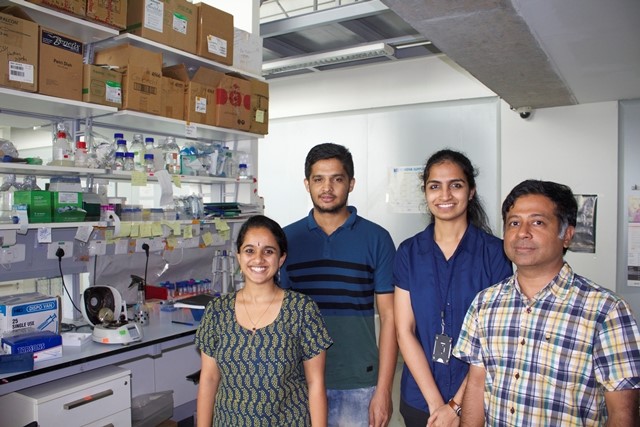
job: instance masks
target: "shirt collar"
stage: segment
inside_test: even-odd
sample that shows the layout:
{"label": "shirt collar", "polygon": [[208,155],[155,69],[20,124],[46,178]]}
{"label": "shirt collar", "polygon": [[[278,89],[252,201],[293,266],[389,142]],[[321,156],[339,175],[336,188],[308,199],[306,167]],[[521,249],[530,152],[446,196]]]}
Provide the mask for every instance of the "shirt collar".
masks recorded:
{"label": "shirt collar", "polygon": [[[338,228],[347,228],[351,229],[355,224],[357,216],[357,211],[356,207],[352,206],[346,206],[350,214],[346,221]],[[314,210],[312,208],[309,212],[307,219],[307,225],[310,231],[319,227],[313,215]]]}
{"label": "shirt collar", "polygon": [[[553,294],[556,298],[563,300],[567,298],[572,286],[574,276],[574,272],[567,262],[565,261],[557,275],[541,290],[536,294],[535,299],[538,300],[542,299],[549,293]],[[514,289],[525,298],[520,289],[520,287],[517,281],[517,271],[508,281],[503,288],[503,292],[509,292]]]}
{"label": "shirt collar", "polygon": [[[478,237],[479,229],[472,224],[469,223],[461,240],[455,252],[466,251],[472,254],[476,245],[476,241]],[[430,223],[424,231],[423,239],[419,239],[418,242],[420,249],[422,253],[428,253],[434,250],[435,244],[434,233],[435,227],[433,223]]]}

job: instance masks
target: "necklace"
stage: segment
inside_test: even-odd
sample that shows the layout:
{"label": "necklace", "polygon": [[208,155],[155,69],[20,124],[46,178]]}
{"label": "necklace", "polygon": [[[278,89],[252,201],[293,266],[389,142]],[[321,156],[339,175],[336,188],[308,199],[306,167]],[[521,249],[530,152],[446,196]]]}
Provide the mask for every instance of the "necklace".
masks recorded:
{"label": "necklace", "polygon": [[266,309],[265,309],[255,322],[252,320],[248,310],[246,300],[244,296],[244,290],[242,293],[242,300],[245,310],[245,311],[250,322],[253,325],[252,330],[252,335],[255,335],[257,328],[258,324],[269,309],[275,300],[276,297],[278,293],[277,289],[274,293],[273,297]]}

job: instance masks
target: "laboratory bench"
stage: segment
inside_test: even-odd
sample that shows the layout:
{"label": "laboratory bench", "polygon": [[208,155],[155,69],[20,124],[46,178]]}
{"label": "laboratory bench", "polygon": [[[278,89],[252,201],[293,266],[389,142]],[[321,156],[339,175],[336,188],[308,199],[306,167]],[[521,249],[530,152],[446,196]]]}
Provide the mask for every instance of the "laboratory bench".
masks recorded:
{"label": "laboratory bench", "polygon": [[[107,366],[114,365],[131,370],[131,396],[167,390],[174,390],[174,419],[180,420],[193,414],[195,410],[195,400],[197,392],[197,386],[185,378],[200,369],[200,356],[193,342],[198,323],[193,318],[189,309],[179,309],[174,312],[156,312],[150,316],[149,324],[142,327],[143,337],[141,341],[125,344],[102,344],[89,340],[81,346],[63,346],[63,353],[62,357],[34,363],[34,370],[0,375],[0,396],[27,388]],[[87,326],[76,332],[91,332]]]}

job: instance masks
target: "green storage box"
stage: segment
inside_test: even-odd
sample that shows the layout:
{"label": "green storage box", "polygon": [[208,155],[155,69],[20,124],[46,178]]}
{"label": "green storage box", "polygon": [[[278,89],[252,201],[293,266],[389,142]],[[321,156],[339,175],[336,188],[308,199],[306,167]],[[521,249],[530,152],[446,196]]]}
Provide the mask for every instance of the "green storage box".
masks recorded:
{"label": "green storage box", "polygon": [[14,204],[17,205],[23,204],[27,205],[27,212],[29,223],[47,223],[52,222],[52,193],[40,190],[28,191],[21,190],[14,192]]}
{"label": "green storage box", "polygon": [[83,208],[83,204],[82,193],[78,192],[52,192],[53,206],[52,212],[53,216],[53,222],[81,222],[85,220],[86,212]]}

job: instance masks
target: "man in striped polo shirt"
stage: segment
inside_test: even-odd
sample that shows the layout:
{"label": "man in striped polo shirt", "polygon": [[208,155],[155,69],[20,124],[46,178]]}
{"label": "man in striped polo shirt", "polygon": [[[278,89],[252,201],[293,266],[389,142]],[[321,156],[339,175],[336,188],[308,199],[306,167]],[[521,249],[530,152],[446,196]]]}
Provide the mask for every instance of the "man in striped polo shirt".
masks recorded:
{"label": "man in striped polo shirt", "polygon": [[[392,271],[395,247],[389,233],[382,227],[357,215],[356,207],[348,206],[348,196],[355,184],[352,155],[345,146],[325,142],[309,150],[305,163],[305,186],[311,197],[313,207],[308,216],[285,227],[289,248],[288,257],[281,270],[281,286],[307,294],[315,300],[323,315],[334,344],[327,352],[325,379],[327,389],[329,427],[384,427],[388,425],[393,409],[391,397],[393,380],[397,358],[397,347],[393,316],[393,294]],[[379,347],[376,342],[374,317],[377,309],[380,319]]]}

